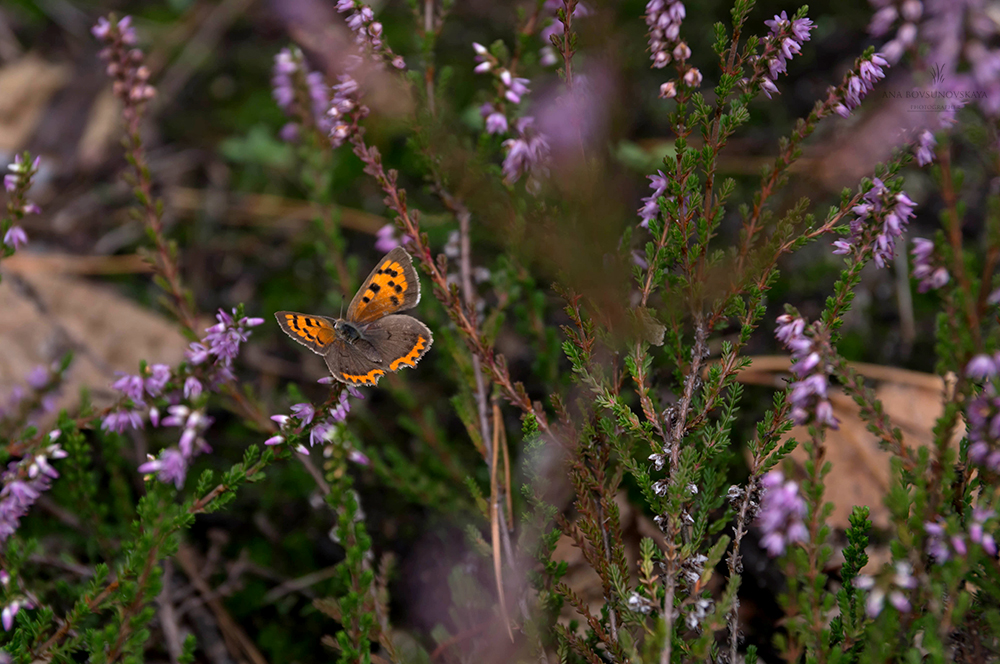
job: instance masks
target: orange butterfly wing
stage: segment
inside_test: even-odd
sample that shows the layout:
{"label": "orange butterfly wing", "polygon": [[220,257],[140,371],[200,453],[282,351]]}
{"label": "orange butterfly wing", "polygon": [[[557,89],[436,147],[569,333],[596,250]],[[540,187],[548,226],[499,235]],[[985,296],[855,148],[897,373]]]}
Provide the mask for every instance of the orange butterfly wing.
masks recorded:
{"label": "orange butterfly wing", "polygon": [[350,304],[346,317],[348,321],[361,324],[369,323],[390,314],[412,308],[420,301],[420,284],[410,256],[402,247],[397,247],[380,260],[368,277]]}

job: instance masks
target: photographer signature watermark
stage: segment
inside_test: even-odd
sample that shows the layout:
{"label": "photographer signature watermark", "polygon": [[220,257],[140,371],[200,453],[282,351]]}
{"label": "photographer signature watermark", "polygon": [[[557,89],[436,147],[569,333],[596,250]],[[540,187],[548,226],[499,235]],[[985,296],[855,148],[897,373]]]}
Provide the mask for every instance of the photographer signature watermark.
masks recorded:
{"label": "photographer signature watermark", "polygon": [[945,81],[945,70],[943,65],[935,64],[928,72],[930,79],[930,86],[926,88],[914,88],[906,90],[883,90],[883,98],[913,100],[908,109],[912,112],[933,112],[954,111],[961,108],[970,101],[987,99],[987,91],[980,89],[949,89],[944,87]]}

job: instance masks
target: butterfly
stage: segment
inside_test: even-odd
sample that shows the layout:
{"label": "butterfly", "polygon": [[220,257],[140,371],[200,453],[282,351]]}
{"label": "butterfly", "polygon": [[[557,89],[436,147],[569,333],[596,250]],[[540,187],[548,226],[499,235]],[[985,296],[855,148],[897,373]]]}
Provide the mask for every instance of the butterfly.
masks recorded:
{"label": "butterfly", "polygon": [[415,307],[420,299],[420,284],[410,256],[402,247],[396,247],[378,262],[350,303],[345,317],[337,319],[321,316],[284,311],[275,314],[280,327],[293,339],[323,357],[334,378],[347,384],[375,386],[386,373],[395,372],[406,366],[414,368],[431,346],[433,338],[427,326],[411,316],[397,313]]}

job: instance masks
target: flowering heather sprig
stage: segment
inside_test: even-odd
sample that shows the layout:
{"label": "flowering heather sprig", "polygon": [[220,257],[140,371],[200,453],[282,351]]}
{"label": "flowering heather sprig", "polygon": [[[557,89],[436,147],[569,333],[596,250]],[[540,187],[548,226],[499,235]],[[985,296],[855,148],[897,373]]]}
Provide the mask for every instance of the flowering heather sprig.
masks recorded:
{"label": "flowering heather sprig", "polygon": [[[328,402],[318,411],[311,403],[299,403],[290,407],[291,415],[275,415],[270,418],[279,425],[279,433],[266,440],[264,445],[279,445],[284,443],[290,438],[308,436],[309,446],[323,445],[338,439],[337,430],[345,421],[351,409],[349,397],[364,399],[363,395],[355,388],[348,386],[341,390],[336,402]],[[300,453],[308,455],[310,450],[300,443],[294,448]],[[352,456],[359,463],[367,463],[367,458],[362,454],[358,453]],[[327,385],[331,382],[332,378],[324,378],[319,381]]]}
{"label": "flowering heather sprig", "polygon": [[26,152],[22,155],[16,155],[13,163],[8,165],[9,173],[4,176],[4,187],[8,195],[6,214],[0,222],[0,256],[8,257],[28,242],[26,232],[16,223],[28,214],[38,214],[41,208],[27,199],[27,194],[39,169],[40,157],[35,157],[33,161],[30,154]]}
{"label": "flowering heather sprig", "polygon": [[665,194],[667,187],[667,179],[662,170],[658,170],[656,174],[647,176],[650,181],[651,195],[642,199],[643,205],[638,211],[641,221],[640,226],[648,229],[649,221],[653,219],[660,213],[659,198]]}
{"label": "flowering heather sprig", "polygon": [[893,571],[889,574],[884,575],[878,580],[874,577],[867,575],[858,575],[853,582],[854,586],[868,591],[866,606],[866,612],[870,618],[876,618],[884,608],[885,598],[889,599],[890,604],[902,613],[907,613],[913,609],[905,591],[918,587],[917,579],[913,575],[913,568],[908,562],[900,561],[895,563]]}
{"label": "flowering heather sprig", "polygon": [[914,154],[917,160],[919,166],[924,166],[930,163],[934,160],[934,153],[933,149],[937,144],[933,133],[928,130],[923,130],[918,138],[917,142],[914,147]]}
{"label": "flowering heather sprig", "polygon": [[[645,21],[649,29],[648,34],[648,40],[650,55],[654,68],[661,69],[668,66],[674,57],[681,55],[678,59],[683,61],[690,56],[690,50],[680,40],[680,31],[681,25],[686,15],[686,10],[684,4],[678,0],[649,0],[646,6]],[[684,46],[680,53],[674,54],[678,46]]]}
{"label": "flowering heather sprig", "polygon": [[522,101],[522,97],[531,91],[528,87],[529,79],[517,77],[508,69],[501,66],[498,59],[494,56],[481,44],[473,43],[473,47],[476,53],[476,61],[481,63],[475,67],[475,73],[483,73],[492,72],[499,83],[504,98],[509,102],[516,105]]}
{"label": "flowering heather sprig", "polygon": [[881,50],[889,62],[896,63],[907,49],[915,43],[918,32],[918,24],[924,12],[923,3],[919,0],[904,0],[900,3],[889,0],[872,0],[872,4],[878,8],[871,20],[868,30],[871,35],[878,37],[886,35],[892,28],[898,19],[902,18],[903,22],[892,39],[883,46]]}
{"label": "flowering heather sprig", "polygon": [[922,293],[932,289],[937,289],[947,284],[950,278],[948,270],[943,265],[935,265],[934,256],[934,241],[922,238],[913,238],[913,248],[911,252],[913,259],[913,266],[912,273],[913,277],[919,280],[918,291]]}
{"label": "flowering heather sprig", "polygon": [[818,321],[808,328],[803,318],[789,314],[783,314],[777,318],[776,338],[784,344],[791,352],[793,360],[790,371],[798,379],[790,385],[789,403],[792,407],[790,417],[797,424],[802,425],[812,422],[835,429],[839,426],[827,394],[828,377],[829,373],[827,365],[823,358],[824,345],[820,338]]}
{"label": "flowering heather sprig", "polygon": [[333,125],[327,114],[329,107],[329,89],[321,72],[309,70],[301,50],[284,48],[275,57],[272,80],[272,94],[277,104],[287,115],[295,120],[282,128],[281,135],[286,140],[293,140],[299,135],[299,124],[315,127],[323,136],[328,135]]}
{"label": "flowering heather sprig", "polygon": [[333,95],[326,113],[330,121],[329,138],[334,149],[340,146],[358,130],[358,122],[369,114],[369,107],[360,103],[360,87],[356,80],[348,74],[340,74],[338,83],[332,87]]}
{"label": "flowering heather sprig", "polygon": [[499,59],[488,51],[486,47],[478,43],[472,43],[477,64],[474,70],[477,73],[492,73],[495,82],[497,98],[495,102],[483,105],[479,110],[486,120],[486,131],[491,134],[501,134],[507,132],[512,121],[511,110],[507,108],[506,103],[516,106],[521,103],[524,96],[530,92],[528,79],[515,76],[513,72],[503,66]]}
{"label": "flowering heather sprig", "polygon": [[781,555],[790,543],[807,541],[809,534],[803,520],[807,513],[807,505],[799,492],[797,483],[790,480],[786,482],[781,471],[771,470],[761,480],[764,493],[756,523],[763,533],[761,544],[771,556]]}
{"label": "flowering heather sprig", "polygon": [[139,466],[138,471],[145,474],[156,473],[159,480],[163,482],[173,482],[178,490],[182,488],[190,462],[198,455],[212,451],[204,437],[204,433],[214,420],[205,414],[203,409],[193,410],[183,405],[173,405],[168,408],[169,415],[163,419],[162,425],[184,427],[178,446],[163,449],[158,457],[149,456],[147,462]]}
{"label": "flowering heather sprig", "polygon": [[957,531],[949,535],[948,523],[941,517],[932,522],[925,522],[924,526],[927,534],[926,551],[939,563],[943,563],[955,555],[962,557],[966,556],[969,551],[967,540],[982,548],[985,553],[992,558],[997,557],[998,549],[994,536],[985,529],[987,522],[996,516],[995,510],[981,507],[974,507],[972,513],[967,532]]}
{"label": "flowering heather sprig", "polygon": [[838,240],[834,242],[834,254],[846,255],[863,251],[870,246],[877,267],[884,267],[894,256],[895,240],[902,235],[909,221],[914,215],[913,211],[915,204],[902,191],[895,195],[880,179],[874,178],[872,188],[864,195],[862,203],[854,207],[853,211],[857,216],[850,224],[850,237],[846,240]]}
{"label": "flowering heather sprig", "polygon": [[356,34],[356,43],[371,56],[372,60],[378,64],[388,61],[397,69],[404,69],[406,65],[403,58],[394,54],[387,44],[383,40],[383,27],[381,23],[375,20],[374,13],[370,6],[359,0],[339,0],[336,6],[339,13],[349,13],[346,19],[347,25]]}
{"label": "flowering heather sprig", "polygon": [[968,457],[971,463],[984,467],[994,472],[1000,472],[1000,399],[994,382],[1000,372],[1000,352],[992,355],[981,354],[972,358],[966,367],[965,374],[970,379],[988,381],[982,392],[969,401],[966,410],[967,435],[969,440]]}
{"label": "flowering heather sprig", "polygon": [[[539,53],[539,61],[542,66],[551,66],[559,63],[559,58],[551,42],[553,37],[562,35],[565,31],[565,26],[558,16],[559,10],[563,8],[563,0],[545,0],[542,10],[551,17],[548,23],[539,33],[539,37],[545,45],[541,49]],[[573,9],[571,16],[573,20],[590,16],[594,12],[582,2],[578,2]]]}
{"label": "flowering heather sprig", "polygon": [[249,338],[251,328],[264,323],[262,318],[239,317],[238,310],[233,308],[232,314],[220,309],[217,314],[218,323],[206,329],[207,334],[198,342],[191,343],[185,354],[188,364],[182,365],[180,371],[172,371],[170,367],[160,364],[145,367],[142,375],[121,375],[111,386],[122,395],[119,404],[105,415],[101,429],[121,433],[130,428],[141,429],[146,415],[153,426],[160,426],[160,412],[156,406],[148,406],[149,399],[160,398],[175,406],[183,399],[190,402],[198,399],[206,388],[215,392],[224,384],[233,380],[232,363],[239,352],[241,344]]}
{"label": "flowering heather sprig", "polygon": [[[51,487],[51,481],[60,475],[49,463],[49,459],[59,459],[67,456],[58,443],[51,443],[39,452],[28,453],[18,461],[10,463],[0,477],[0,538],[0,545],[4,544],[8,538],[16,532],[22,518],[42,493]],[[49,440],[55,439],[51,434]]]}
{"label": "flowering heather sprig", "polygon": [[850,116],[851,111],[858,107],[865,96],[873,90],[874,83],[885,77],[883,67],[888,67],[890,63],[879,53],[875,53],[868,58],[861,61],[857,74],[850,74],[847,80],[842,101],[833,108],[835,112],[845,118]]}
{"label": "flowering heather sprig", "polygon": [[767,97],[771,98],[772,93],[778,93],[776,82],[778,74],[787,73],[787,62],[795,55],[801,53],[801,46],[812,37],[810,33],[814,26],[812,20],[804,16],[788,19],[786,12],[782,11],[780,15],[775,15],[773,19],[765,22],[766,26],[770,28],[770,33],[763,41],[764,50],[761,59],[764,66],[760,81],[762,90]]}
{"label": "flowering heather sprig", "polygon": [[517,137],[505,140],[503,145],[507,152],[503,164],[503,171],[506,184],[512,184],[525,175],[528,175],[527,188],[529,192],[536,193],[540,190],[542,177],[547,177],[549,173],[548,165],[550,148],[546,137],[534,127],[533,117],[521,117],[515,123]]}
{"label": "flowering heather sprig", "polygon": [[145,56],[140,49],[132,48],[137,42],[136,33],[129,15],[116,22],[102,16],[90,32],[107,46],[98,54],[107,64],[107,75],[113,79],[113,93],[124,102],[123,116],[132,131],[134,130],[145,109],[145,104],[156,95],[155,88],[148,84],[150,70],[143,64]]}

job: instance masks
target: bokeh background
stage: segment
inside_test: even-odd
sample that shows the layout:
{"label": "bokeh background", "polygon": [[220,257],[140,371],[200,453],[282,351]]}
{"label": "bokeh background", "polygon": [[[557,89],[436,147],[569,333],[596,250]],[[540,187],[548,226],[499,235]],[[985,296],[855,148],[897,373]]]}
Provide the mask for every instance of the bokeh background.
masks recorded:
{"label": "bokeh background", "polygon": [[[31,244],[0,266],[0,399],[32,369],[73,351],[75,359],[57,403],[71,409],[85,387],[97,405],[110,404],[115,371],[136,372],[140,361],[177,363],[187,343],[165,310],[141,253],[148,243],[122,172],[121,119],[90,28],[107,11],[133,15],[157,92],[142,127],[151,171],[164,204],[166,233],[180,248],[182,275],[207,328],[215,310],[245,303],[247,314],[265,318],[238,361],[239,375],[268,413],[283,413],[295,401],[325,399],[323,361],[287,339],[272,320],[277,309],[336,315],[378,257],[376,232],[392,221],[380,190],[346,146],[317,167],[300,145],[279,136],[288,119],[271,96],[273,56],[295,42],[331,84],[343,65],[335,45],[352,39],[332,0],[181,0],[119,3],[9,0],[0,7],[0,162],[25,149],[43,157],[33,197],[43,212],[24,221]],[[489,80],[474,73],[472,42],[517,41],[518,14],[533,2],[456,1],[434,50],[442,113],[451,132],[428,134],[455,186],[473,208],[472,253],[484,279],[476,286],[499,350],[534,399],[572,391],[558,326],[567,322],[551,283],[562,279],[613,309],[629,270],[607,261],[649,190],[647,178],[673,150],[666,117],[673,107],[656,96],[663,73],[649,69],[642,1],[592,2],[595,15],[580,22],[579,64],[594,88],[591,147],[596,166],[586,173],[558,167],[572,221],[508,231],[507,210],[475,176],[461,177],[480,134]],[[493,599],[490,560],[475,549],[467,529],[487,531],[467,484],[489,488],[489,476],[456,411],[455,398],[468,389],[463,346],[425,282],[425,298],[415,313],[435,331],[436,345],[418,368],[387,379],[350,413],[351,435],[372,464],[352,467],[376,553],[393,552],[398,563],[390,585],[394,626],[429,651],[458,634],[460,646],[437,652],[437,661],[461,661],[462,644],[486,629]],[[268,470],[266,481],[244,489],[225,512],[200,517],[166,570],[168,592],[155,621],[148,661],[170,660],[164,621],[198,636],[198,661],[319,661],[330,656],[320,639],[338,627],[311,602],[332,592],[332,569],[344,554],[330,536],[333,520],[307,467],[287,461]],[[933,297],[914,292],[903,255],[892,270],[867,269],[839,349],[851,360],[868,363],[909,436],[925,436],[937,406],[940,380],[924,372],[933,372]],[[863,0],[812,3],[813,37],[779,83],[781,96],[753,102],[751,123],[733,139],[720,159],[720,176],[736,178],[735,201],[747,202],[782,138],[873,41],[865,32],[873,9]],[[818,217],[892,152],[896,136],[913,121],[900,105],[878,93],[913,86],[909,72],[894,70],[854,117],[823,122],[773,206],[777,214],[806,195]],[[414,135],[423,101],[387,84],[366,123],[369,140],[399,174],[435,250],[445,252],[457,224],[425,178],[425,151]],[[24,523],[25,532],[44,534],[37,564],[54,576],[85,573],[94,551],[57,485]],[[809,319],[818,314],[841,265],[822,240],[782,261],[782,276],[770,294],[768,322],[790,301]],[[127,521],[131,497],[144,491],[138,463],[170,441],[156,432],[135,432],[103,447],[97,461],[109,507]],[[882,494],[889,468],[841,403],[846,455],[838,464],[844,483],[831,482],[831,495],[845,524],[849,500]],[[766,649],[776,619],[780,573],[750,551],[744,601],[749,638]],[[683,31],[709,93],[719,70],[711,48],[713,23],[728,22],[729,4],[713,0],[689,4]],[[226,468],[265,436],[219,404],[204,467]],[[424,66],[409,2],[374,3],[388,41],[414,71]],[[747,433],[768,404],[787,363],[762,360],[748,382],[740,430]],[[524,36],[525,72],[532,82],[524,113],[542,113],[560,79],[536,60],[542,41]],[[908,174],[906,192],[919,204],[912,234],[925,235],[936,227],[939,204],[926,172]],[[652,527],[638,496],[622,495],[623,518],[636,538]],[[770,0],[758,3],[748,26],[763,35],[765,19],[797,7]],[[568,545],[558,553],[581,570],[572,581],[587,598],[601,592]],[[552,499],[565,509],[569,493],[557,458],[547,468]],[[349,279],[340,279],[328,250],[333,233],[342,243]],[[738,237],[738,214],[732,206],[720,229],[720,247]],[[751,342],[751,355],[779,352],[768,328]],[[973,167],[964,184],[973,193],[991,186]],[[320,179],[321,201],[302,180]],[[505,412],[512,433],[520,430],[516,412]],[[739,449],[733,452],[733,478],[742,473]],[[965,232],[978,237],[974,209]],[[519,462],[519,436],[512,440],[515,467]]]}

